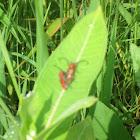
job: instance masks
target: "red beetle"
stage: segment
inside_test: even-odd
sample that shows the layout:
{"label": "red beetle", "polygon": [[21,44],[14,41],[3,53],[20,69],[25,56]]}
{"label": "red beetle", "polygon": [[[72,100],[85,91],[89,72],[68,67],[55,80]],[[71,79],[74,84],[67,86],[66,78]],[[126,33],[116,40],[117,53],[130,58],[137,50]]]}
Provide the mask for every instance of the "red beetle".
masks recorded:
{"label": "red beetle", "polygon": [[76,67],[75,63],[71,63],[68,68],[67,71],[68,72],[65,72],[61,70],[59,74],[59,78],[62,88],[66,90],[72,82],[74,78],[75,71],[75,67]]}
{"label": "red beetle", "polygon": [[60,71],[59,74],[59,78],[62,88],[66,90],[68,88],[68,84],[66,82],[66,73],[64,71]]}
{"label": "red beetle", "polygon": [[69,86],[70,85],[74,78],[75,71],[76,65],[75,63],[71,63],[69,66],[68,70],[67,68],[66,78],[66,82]]}
{"label": "red beetle", "polygon": [[[67,72],[65,72],[61,70],[59,74],[59,78],[62,88],[66,90],[72,82],[74,79],[75,70],[77,66],[77,64],[79,64],[79,62],[77,63],[70,63],[70,64],[67,70]],[[58,68],[60,69],[59,66]]]}

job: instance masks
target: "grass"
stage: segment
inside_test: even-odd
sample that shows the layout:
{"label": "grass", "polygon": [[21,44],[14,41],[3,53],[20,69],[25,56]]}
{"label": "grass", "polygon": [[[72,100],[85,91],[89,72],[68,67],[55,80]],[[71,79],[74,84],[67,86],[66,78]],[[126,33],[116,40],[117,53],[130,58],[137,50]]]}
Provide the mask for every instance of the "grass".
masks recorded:
{"label": "grass", "polygon": [[[35,130],[35,135],[33,135],[33,139],[43,139],[46,137],[49,139],[61,139],[73,137],[77,137],[86,134],[93,137],[94,136],[99,139],[112,139],[118,136],[119,131],[124,133],[120,139],[128,138],[129,139],[138,139],[134,128],[139,128],[139,108],[140,104],[139,91],[139,69],[137,71],[135,64],[135,59],[130,51],[131,43],[140,46],[139,19],[140,13],[138,0],[134,1],[126,0],[111,1],[111,0],[90,1],[86,0],[78,1],[75,0],[71,1],[65,0],[42,1],[35,0],[19,1],[12,0],[10,1],[5,0],[4,2],[0,2],[0,30],[0,76],[1,74],[0,83],[0,119],[0,139],[9,135],[12,130],[11,126],[13,125],[17,135],[18,135],[21,140],[30,135],[31,130]],[[54,69],[53,65],[61,66],[61,69],[66,70],[68,66],[62,60],[61,64],[59,58],[63,56],[72,59],[69,61],[82,60],[82,55],[77,58],[76,55],[80,49],[79,45],[85,39],[84,34],[88,29],[83,25],[81,29],[75,27],[83,17],[97,10],[98,5],[101,5],[106,26],[106,31],[108,32],[107,41],[107,50],[106,47],[106,40],[100,40],[106,50],[105,59],[104,58],[104,53],[100,56],[101,62],[97,65],[93,63],[95,67],[91,66],[91,67],[95,73],[93,77],[88,79],[89,72],[87,75],[87,79],[81,80],[79,85],[85,85],[81,82],[87,80],[87,86],[85,86],[86,92],[80,91],[83,96],[77,95],[74,90],[75,89],[74,85],[80,87],[76,81],[78,74],[76,74],[74,82],[72,82],[71,93],[75,93],[77,96],[70,95],[76,100],[71,99],[70,106],[64,110],[63,107],[59,110],[59,106],[64,105],[65,107],[71,98],[65,100],[61,97],[56,100],[57,96],[56,94],[61,87],[57,80],[47,82],[47,79],[41,80],[50,72],[58,73],[58,69]],[[60,115],[51,120],[50,127],[38,128],[39,124],[46,123],[47,120],[41,121],[39,115],[43,111],[48,113],[41,115],[44,117],[49,118],[50,114],[49,111],[54,111],[51,107],[56,105],[55,111],[61,114]],[[42,92],[39,85],[46,85],[47,93],[44,97],[43,93],[38,102],[37,97],[33,95],[29,99],[25,99],[26,94],[33,90],[35,93]],[[73,36],[65,41],[66,36],[69,35],[73,27],[81,30],[82,34],[78,34],[79,38],[75,40],[76,33],[73,33]],[[97,104],[93,105],[97,100],[85,98],[88,94],[95,96],[99,99]],[[34,113],[34,106],[40,108],[38,114],[34,117],[29,113]],[[78,136],[74,133],[75,128],[83,130],[85,133],[81,134],[77,130]],[[81,70],[83,64],[81,64],[81,68],[75,68],[81,74],[87,71],[85,69]],[[86,128],[92,131],[84,131],[84,123],[87,123],[89,127]],[[91,40],[98,40],[98,34],[99,30],[95,30],[97,37],[92,38]],[[85,57],[86,61],[92,62],[92,59],[87,58],[87,54]],[[51,95],[47,101],[43,100],[43,99],[50,94]],[[55,93],[49,93],[51,89],[55,89]],[[62,131],[59,135],[58,130],[64,130],[66,129],[65,133]],[[24,128],[18,129],[22,122]],[[72,51],[73,46],[78,46],[76,49]],[[47,105],[48,112],[45,109],[44,105]],[[112,130],[117,130],[118,132],[114,134]],[[86,100],[90,104],[83,104]],[[87,64],[87,68],[90,72],[90,68]],[[66,93],[60,94],[65,97]],[[71,44],[70,38],[74,40]],[[12,136],[18,140],[17,136]],[[108,115],[104,113],[108,111]],[[95,118],[99,118],[98,122]],[[107,111],[104,112],[102,108]],[[85,32],[82,31],[86,28]],[[102,127],[98,124],[101,123]],[[61,42],[62,44],[58,46]],[[80,111],[76,113],[79,109]]]}

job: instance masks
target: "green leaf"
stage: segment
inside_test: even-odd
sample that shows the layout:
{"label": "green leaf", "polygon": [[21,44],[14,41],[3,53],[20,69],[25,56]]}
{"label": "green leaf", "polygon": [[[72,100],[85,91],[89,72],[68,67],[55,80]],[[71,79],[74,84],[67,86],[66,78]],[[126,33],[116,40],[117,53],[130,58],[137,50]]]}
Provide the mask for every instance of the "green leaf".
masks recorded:
{"label": "green leaf", "polygon": [[64,25],[64,29],[68,31],[69,32],[70,32],[74,25],[75,24],[73,20],[72,19],[68,19],[65,23]]}
{"label": "green leaf", "polygon": [[137,84],[140,88],[140,48],[139,48],[134,44],[131,43],[130,46],[130,52],[132,57],[133,63],[133,67],[135,71],[135,75],[137,83]]}
{"label": "green leaf", "polygon": [[100,5],[100,1],[98,0],[90,0],[90,5],[88,11],[88,13],[95,11]]}
{"label": "green leaf", "polygon": [[132,21],[132,17],[131,13],[128,12],[122,4],[119,4],[119,10],[121,14],[125,19],[129,25]]}
{"label": "green leaf", "polygon": [[8,121],[7,116],[3,109],[0,107],[0,119],[1,117],[0,122],[5,129],[6,131],[8,128],[8,126],[7,119]]}
{"label": "green leaf", "polygon": [[[36,139],[37,140],[43,139],[48,132],[49,131],[55,126],[59,124],[63,121],[65,121],[66,118],[69,119],[68,117],[79,110],[83,108],[88,108],[95,103],[98,99],[92,96],[88,97],[86,97],[77,101],[77,102],[72,105],[63,113],[55,120],[49,129],[44,129],[44,131],[42,131]],[[49,135],[48,139],[54,139],[58,134],[58,137],[60,133],[60,128],[59,130],[56,131],[55,129],[55,134],[53,130],[52,135],[50,133],[50,137]],[[65,129],[64,127],[62,128],[61,129]],[[61,138],[56,137],[59,139]],[[58,129],[57,127],[56,129]],[[62,127],[62,124],[61,125]]]}
{"label": "green leaf", "polygon": [[[32,119],[31,115],[29,111],[30,111],[28,108],[29,104],[31,101],[33,95],[32,92],[29,92],[26,97],[26,99],[23,98],[21,101],[22,103],[21,102],[22,105],[20,107],[20,112],[21,120],[23,125],[22,126],[21,132],[22,136],[23,139],[27,139],[27,136],[31,134],[31,133],[36,131],[36,128],[33,126],[31,126]],[[31,132],[28,130],[32,129],[32,132]]]}
{"label": "green leaf", "polygon": [[86,118],[86,119],[80,122],[75,125],[70,129],[68,134],[66,138],[66,140],[95,140],[94,132],[93,127],[93,126],[92,122],[90,118]]}
{"label": "green leaf", "polygon": [[66,117],[71,115],[77,111],[83,108],[85,108],[89,107],[95,103],[98,99],[92,96],[88,96],[90,97],[84,97],[84,98],[79,100],[68,108],[65,112],[60,115],[53,123],[59,122],[58,121],[63,119],[66,118]]}
{"label": "green leaf", "polygon": [[[19,140],[18,134],[14,125],[11,124],[10,127],[9,127],[4,135],[4,139],[7,140]],[[19,126],[21,126],[21,122],[19,117],[14,117],[15,121],[15,123]]]}
{"label": "green leaf", "polygon": [[133,136],[134,136],[136,140],[139,140],[140,138],[140,125],[139,125],[135,127],[133,131]]}
{"label": "green leaf", "polygon": [[[21,114],[27,109],[28,113],[31,118],[31,121],[27,123],[23,115],[22,117],[23,125],[22,130],[24,130],[24,124],[28,130],[31,128],[32,124],[36,128],[38,133],[42,131],[45,128],[49,128],[63,112],[65,112],[71,105],[75,103],[79,100],[85,97],[89,94],[90,87],[97,76],[102,66],[104,59],[106,50],[107,40],[107,36],[105,23],[102,12],[101,7],[99,7],[96,12],[91,13],[86,16],[79,22],[74,27],[70,33],[65,39],[51,55],[36,81],[32,96],[30,96],[30,100],[25,107],[21,107]],[[60,70],[56,66],[61,67],[65,72],[68,67],[67,63],[65,59],[75,63],[79,63],[76,68],[75,77],[70,86],[67,90],[63,90],[60,83],[59,78],[59,74]],[[30,129],[26,132],[29,134]],[[64,59],[60,59],[63,57]]]}
{"label": "green leaf", "polygon": [[[57,31],[57,27],[59,30],[60,26],[61,22],[60,23],[60,18],[56,18],[58,19],[55,19],[51,25],[49,27],[46,32],[46,38],[47,40]],[[59,25],[59,29],[58,27]]]}
{"label": "green leaf", "polygon": [[8,128],[3,138],[6,140],[18,140],[18,135],[16,131],[14,126],[12,124],[9,129]]}
{"label": "green leaf", "polygon": [[131,138],[129,134],[125,128],[122,123],[119,119],[113,112],[112,110],[111,110],[101,102],[99,100],[95,106],[93,106],[93,110],[91,110],[93,114],[92,119],[93,117],[93,124],[94,128],[95,136],[97,139],[103,139],[120,140],[131,140]]}
{"label": "green leaf", "polygon": [[[51,25],[49,27],[46,32],[46,40],[47,40],[51,37],[59,30],[61,25],[61,21],[60,18],[56,18],[58,19],[55,19]],[[63,23],[64,23],[69,19],[65,18],[63,19]]]}

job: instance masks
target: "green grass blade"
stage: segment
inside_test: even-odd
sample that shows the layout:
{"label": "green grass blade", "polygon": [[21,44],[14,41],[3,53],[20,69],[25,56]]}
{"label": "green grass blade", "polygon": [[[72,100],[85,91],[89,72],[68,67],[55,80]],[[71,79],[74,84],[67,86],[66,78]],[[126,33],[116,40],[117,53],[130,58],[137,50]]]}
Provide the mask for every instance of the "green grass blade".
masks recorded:
{"label": "green grass blade", "polygon": [[36,62],[31,59],[28,57],[16,52],[9,53],[11,54],[11,55],[20,57],[21,58],[30,63],[34,66],[36,67]]}
{"label": "green grass blade", "polygon": [[0,51],[0,76],[1,74],[0,83],[0,90],[1,88],[0,93],[0,97],[3,97],[4,101],[6,97],[6,85],[5,72],[5,66],[4,59],[1,49]]}
{"label": "green grass blade", "polygon": [[76,9],[76,1],[74,0],[72,1],[72,5],[74,14],[74,18],[77,23],[77,21],[78,17]]}
{"label": "green grass blade", "polygon": [[104,78],[104,82],[103,91],[101,95],[100,96],[100,100],[108,106],[109,106],[110,101],[112,92],[113,81],[114,71],[115,54],[114,49],[115,51],[116,43],[116,39],[117,29],[118,13],[118,8],[119,0],[116,8],[116,12],[114,21],[112,31],[111,30],[110,44],[108,53],[107,60],[106,64],[107,66]]}
{"label": "green grass blade", "polygon": [[11,64],[7,49],[6,47],[1,33],[0,34],[0,40],[1,44],[0,42],[0,48],[3,54],[5,61],[7,67],[10,74],[11,78],[13,82],[13,84],[15,88],[19,101],[20,101],[21,97],[17,82],[15,78],[14,72],[13,71],[12,64]]}
{"label": "green grass blade", "polygon": [[[2,100],[5,101],[6,97],[6,86],[5,71],[5,65],[3,55],[0,49],[0,74],[1,78],[0,79],[0,90],[1,88],[0,93],[0,97],[4,99]],[[5,129],[6,131],[8,127],[7,118],[7,117],[5,113],[1,107],[0,108],[0,121],[2,125]]]}
{"label": "green grass blade", "polygon": [[61,24],[60,33],[61,41],[63,41],[63,18],[64,16],[63,11],[64,13],[63,6],[63,0],[60,0],[60,16]]}
{"label": "green grass blade", "polygon": [[39,74],[44,66],[45,63],[49,56],[48,50],[46,44],[45,35],[43,25],[44,25],[43,22],[43,3],[42,1],[34,0],[36,12],[36,16],[37,28],[37,44],[36,42],[37,46],[37,68],[38,74]]}
{"label": "green grass blade", "polygon": [[5,26],[9,28],[12,33],[17,40],[19,42],[20,42],[19,38],[15,30],[12,26],[11,24],[12,24],[5,13],[4,13],[2,9],[0,7],[0,20]]}

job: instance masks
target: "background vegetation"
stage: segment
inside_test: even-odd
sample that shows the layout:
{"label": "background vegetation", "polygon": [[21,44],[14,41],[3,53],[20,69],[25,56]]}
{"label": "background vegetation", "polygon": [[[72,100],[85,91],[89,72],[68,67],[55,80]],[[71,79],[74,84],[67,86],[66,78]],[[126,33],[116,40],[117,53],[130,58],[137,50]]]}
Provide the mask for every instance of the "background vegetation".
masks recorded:
{"label": "background vegetation", "polygon": [[[0,2],[0,43],[0,106],[0,139],[47,139],[76,139],[104,139],[140,139],[139,113],[140,97],[139,99],[140,77],[140,53],[139,46],[140,33],[139,20],[140,15],[139,0],[80,0],[63,0],[45,0],[41,1],[37,0],[6,0]],[[80,64],[78,72],[83,73],[83,78],[76,74],[74,82],[78,89],[85,85],[86,91],[80,91],[81,94],[77,95],[72,85],[69,91],[72,98],[67,109],[62,109],[70,99],[68,98],[62,100],[60,106],[62,105],[61,109],[56,112],[61,116],[56,116],[51,125],[45,128],[46,120],[36,116],[43,111],[49,114],[42,113],[41,116],[48,118],[52,114],[47,112],[45,108],[49,109],[56,104],[57,100],[53,100],[56,96],[52,97],[52,101],[45,102],[41,85],[46,92],[47,88],[55,89],[56,94],[61,88],[60,83],[54,79],[45,79],[48,75],[52,76],[51,72],[54,71],[58,74],[60,70],[53,66],[57,64],[62,69],[67,69],[68,65],[62,59],[62,64],[59,64],[60,60],[64,53],[69,56],[71,62],[77,60],[76,51],[78,54],[83,40],[84,43],[87,37],[83,35],[89,28],[84,25],[86,21],[90,23],[90,19],[95,18],[97,14],[97,20],[94,28],[92,32],[96,34],[90,38],[91,43],[98,48],[101,46],[98,51],[92,49],[91,53],[94,54],[100,52],[99,58],[102,62],[96,63],[98,59],[85,57],[85,60],[89,62],[94,62],[92,66],[88,65],[81,70],[84,62]],[[76,84],[76,78],[87,83]],[[88,94],[99,98],[95,106],[94,104],[98,99],[94,97],[85,98]],[[33,89],[35,93],[39,93],[39,99],[31,93]],[[91,67],[93,76],[88,74]],[[88,56],[90,51],[88,49],[87,54],[85,50],[85,56]],[[74,44],[78,46],[76,50],[73,49]],[[92,18],[87,16],[94,12]],[[27,99],[25,99],[26,94],[31,96]],[[101,6],[102,11],[96,9]],[[66,35],[70,36],[65,41]],[[76,34],[76,28],[80,33]],[[73,42],[69,41],[72,37]],[[37,108],[38,112],[33,111]],[[81,21],[81,25],[77,23]],[[80,60],[84,59],[82,56]],[[89,109],[82,109],[87,107]],[[74,26],[73,32],[71,31]],[[39,76],[38,80],[35,79]]]}

